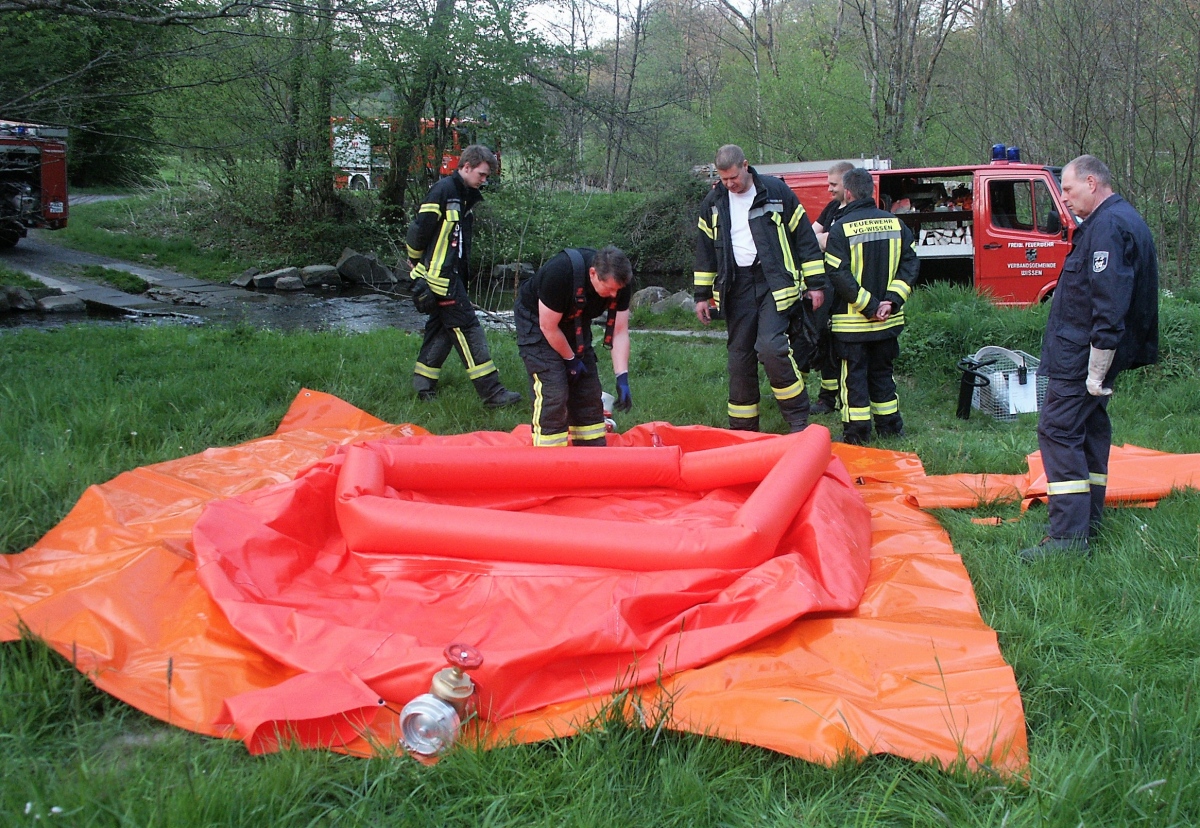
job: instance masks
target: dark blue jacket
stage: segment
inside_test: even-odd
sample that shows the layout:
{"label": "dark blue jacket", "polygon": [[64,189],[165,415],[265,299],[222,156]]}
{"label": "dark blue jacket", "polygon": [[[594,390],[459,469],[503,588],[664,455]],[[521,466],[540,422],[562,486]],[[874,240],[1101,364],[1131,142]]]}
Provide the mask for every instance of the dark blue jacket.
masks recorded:
{"label": "dark blue jacket", "polygon": [[1072,248],[1053,294],[1052,305],[1043,342],[1039,374],[1051,378],[1083,381],[1086,377],[1091,346],[1117,352],[1104,384],[1109,387],[1120,370],[1158,362],[1158,274],[1155,244],[1148,227],[1134,208],[1119,195],[1113,195],[1100,204],[1075,231]]}

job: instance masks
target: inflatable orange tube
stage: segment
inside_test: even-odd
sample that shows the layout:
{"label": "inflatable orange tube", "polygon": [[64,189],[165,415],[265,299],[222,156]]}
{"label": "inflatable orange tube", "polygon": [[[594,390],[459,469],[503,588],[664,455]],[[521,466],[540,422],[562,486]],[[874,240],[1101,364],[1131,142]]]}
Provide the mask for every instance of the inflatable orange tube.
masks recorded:
{"label": "inflatable orange tube", "polygon": [[640,523],[635,526],[612,520],[480,509],[388,497],[387,486],[412,488],[429,476],[436,480],[429,488],[544,489],[589,482],[588,488],[664,487],[679,482],[679,449],[636,448],[559,452],[530,448],[478,447],[466,451],[447,446],[447,468],[437,468],[437,447],[404,445],[351,446],[338,477],[336,511],[339,524],[350,549],[359,553],[410,555],[452,555],[458,558],[597,567],[641,571],[702,568],[747,569],[774,556],[781,538],[830,462],[830,435],[825,428],[814,425],[791,441],[785,452],[763,450],[755,442],[721,451],[715,462],[697,462],[694,478],[710,481],[739,479],[773,453],[778,460],[729,525],[699,528],[672,524]]}

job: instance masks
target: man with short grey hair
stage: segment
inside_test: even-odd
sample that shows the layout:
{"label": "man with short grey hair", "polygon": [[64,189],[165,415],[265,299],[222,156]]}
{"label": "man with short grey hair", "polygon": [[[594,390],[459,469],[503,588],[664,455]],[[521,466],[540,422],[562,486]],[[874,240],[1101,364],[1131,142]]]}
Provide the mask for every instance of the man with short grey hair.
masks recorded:
{"label": "man with short grey hair", "polygon": [[1038,375],[1049,379],[1039,415],[1038,440],[1047,482],[1049,533],[1039,545],[1020,551],[1022,560],[1033,561],[1055,554],[1090,556],[1089,538],[1095,535],[1103,514],[1111,436],[1107,406],[1117,375],[1124,369],[1158,362],[1158,276],[1155,243],[1145,222],[1131,205],[1113,191],[1109,168],[1092,155],[1081,155],[1063,168],[1061,184],[1065,203],[1083,222],[1075,229],[1072,248],[1056,286],[1042,346]]}

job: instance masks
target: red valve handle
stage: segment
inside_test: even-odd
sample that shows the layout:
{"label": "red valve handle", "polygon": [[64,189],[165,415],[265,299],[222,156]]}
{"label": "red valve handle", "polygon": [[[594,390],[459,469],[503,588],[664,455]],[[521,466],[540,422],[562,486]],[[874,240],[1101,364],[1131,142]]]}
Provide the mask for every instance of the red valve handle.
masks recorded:
{"label": "red valve handle", "polygon": [[475,648],[469,645],[461,643],[454,643],[445,648],[444,655],[449,665],[462,669],[475,669],[481,666],[484,660],[482,654]]}

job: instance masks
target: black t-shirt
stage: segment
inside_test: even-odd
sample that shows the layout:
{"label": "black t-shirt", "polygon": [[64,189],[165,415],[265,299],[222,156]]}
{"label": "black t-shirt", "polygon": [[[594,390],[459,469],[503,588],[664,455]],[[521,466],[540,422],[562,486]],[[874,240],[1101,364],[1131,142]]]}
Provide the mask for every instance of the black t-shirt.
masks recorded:
{"label": "black t-shirt", "polygon": [[[543,265],[532,278],[522,284],[519,294],[519,301],[535,320],[539,317],[538,301],[550,309],[563,315],[559,325],[571,346],[575,346],[575,323],[574,270],[569,257],[565,251],[554,256]],[[596,254],[596,250],[589,248],[577,248],[583,258],[585,302],[583,312],[585,327],[585,337],[590,338],[589,324],[592,320],[606,313],[610,300],[597,294],[587,273]],[[632,288],[627,284],[616,296],[617,311],[629,310]]]}
{"label": "black t-shirt", "polygon": [[838,200],[834,199],[827,204],[820,214],[815,223],[820,224],[827,233],[840,216],[842,209],[841,204]]}

